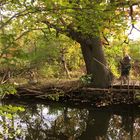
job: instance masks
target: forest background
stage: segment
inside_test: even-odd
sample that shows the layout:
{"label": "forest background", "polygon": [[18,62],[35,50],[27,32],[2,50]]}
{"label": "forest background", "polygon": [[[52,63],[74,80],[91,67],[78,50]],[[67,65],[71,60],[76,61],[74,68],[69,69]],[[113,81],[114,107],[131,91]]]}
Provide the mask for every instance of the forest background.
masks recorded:
{"label": "forest background", "polygon": [[[6,1],[1,1],[0,8],[0,58],[0,68],[1,84],[8,83],[22,84],[33,81],[44,82],[54,79],[58,81],[67,79],[68,80],[79,79],[86,83],[90,82],[90,75],[87,71],[79,42],[71,35],[67,34],[67,29],[75,30],[85,35],[86,36],[100,36],[100,42],[102,46],[107,63],[108,69],[112,71],[116,78],[120,77],[119,61],[128,53],[132,59],[132,65],[136,62],[140,63],[140,42],[139,38],[135,38],[136,34],[140,32],[138,23],[139,19],[139,1],[135,0],[131,1],[116,1],[112,0],[108,1],[104,0],[97,1],[83,0],[76,0],[72,1],[68,0],[61,1],[55,0],[8,0]],[[131,79],[139,79],[139,72],[132,69],[131,74]]]}

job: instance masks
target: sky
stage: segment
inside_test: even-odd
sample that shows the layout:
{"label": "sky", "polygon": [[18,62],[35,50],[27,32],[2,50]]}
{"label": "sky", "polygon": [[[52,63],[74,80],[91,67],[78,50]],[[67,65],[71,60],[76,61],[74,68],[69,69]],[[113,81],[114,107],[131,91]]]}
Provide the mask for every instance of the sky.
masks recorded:
{"label": "sky", "polygon": [[135,41],[140,40],[140,31],[139,31],[135,29],[134,28],[132,32],[129,36],[129,39],[131,39]]}

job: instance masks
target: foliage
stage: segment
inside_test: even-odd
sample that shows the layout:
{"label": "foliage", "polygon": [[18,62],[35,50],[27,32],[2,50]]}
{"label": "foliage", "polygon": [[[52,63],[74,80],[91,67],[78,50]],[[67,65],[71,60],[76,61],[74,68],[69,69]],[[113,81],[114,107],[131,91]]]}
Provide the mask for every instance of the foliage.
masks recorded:
{"label": "foliage", "polygon": [[131,58],[131,62],[132,66],[135,60],[139,60],[140,52],[140,50],[139,41],[130,41],[129,44],[122,43],[117,39],[113,41],[110,45],[111,46],[109,46],[104,49],[105,51],[106,56],[108,64],[113,73],[116,77],[119,77],[120,73],[120,62],[124,56],[125,54],[129,54]]}
{"label": "foliage", "polygon": [[[27,59],[29,67],[32,68],[38,68],[39,72],[40,73],[46,77],[52,77],[50,78],[57,77],[61,77],[63,76],[65,71],[64,71],[62,63],[62,55],[64,55],[65,59],[66,62],[69,70],[72,71],[76,70],[81,66],[83,65],[83,62],[81,54],[79,45],[67,37],[63,35],[58,36],[56,39],[55,34],[52,33],[51,35],[46,38],[44,35],[38,35],[36,41],[35,46],[31,46],[30,46],[31,42],[28,46],[28,48],[30,48],[30,51],[27,52],[28,59]],[[33,42],[33,40],[30,41]],[[35,47],[35,50],[34,48]]]}
{"label": "foliage", "polygon": [[135,94],[134,100],[139,102],[140,100],[140,91],[138,89],[137,91],[136,89]]}
{"label": "foliage", "polygon": [[107,58],[107,62],[109,66],[109,67],[114,75],[118,77],[119,77],[119,63],[123,56],[123,49],[121,45],[119,43],[121,42],[118,41],[116,42],[112,42],[111,46],[106,47],[105,49],[105,53],[107,57],[105,58]]}
{"label": "foliage", "polygon": [[58,92],[57,94],[57,92],[54,94],[47,95],[49,96],[47,98],[51,100],[58,101],[59,101],[59,98],[65,95],[64,94],[63,92]]}
{"label": "foliage", "polygon": [[136,42],[132,42],[130,45],[130,54],[133,60],[140,60],[140,56],[139,58],[140,54],[140,44],[139,46],[140,42],[138,41],[134,41]]}
{"label": "foliage", "polygon": [[2,99],[7,95],[12,94],[16,94],[17,92],[14,85],[6,84],[2,84],[4,85],[0,85],[0,99]]}
{"label": "foliage", "polygon": [[85,85],[87,85],[91,83],[92,79],[92,75],[90,73],[89,75],[85,75],[80,77],[80,81]]}
{"label": "foliage", "polygon": [[[55,101],[59,101],[60,98],[64,96],[64,92],[63,91],[59,91],[56,89],[54,89],[54,92],[56,93],[50,93],[52,94],[38,96],[38,98],[45,99],[47,99]],[[56,90],[56,91],[55,92],[55,90]]]}
{"label": "foliage", "polygon": [[[8,0],[7,2],[1,2],[1,16],[0,29],[2,29],[0,32],[1,36],[0,43],[0,51],[2,56],[3,56],[0,62],[1,67],[9,67],[15,68],[15,66],[34,69],[37,68],[41,72],[49,77],[57,77],[63,75],[64,71],[62,67],[61,56],[62,54],[61,52],[64,48],[65,52],[64,55],[66,60],[67,66],[70,71],[74,71],[79,69],[83,67],[83,62],[80,49],[78,48],[79,44],[69,38],[71,29],[87,36],[101,36],[102,40],[109,43],[109,47],[106,47],[105,49],[107,61],[109,66],[115,75],[118,76],[118,62],[123,56],[123,48],[125,48],[123,43],[128,39],[126,33],[129,29],[131,24],[134,26],[137,21],[137,16],[139,16],[137,6],[138,4],[136,0],[134,0],[130,3],[126,0],[122,1],[106,0],[95,1],[87,0],[79,0],[81,1],[73,0],[32,0],[12,1]],[[132,56],[138,58],[138,49],[133,49],[136,47],[131,47],[130,51]],[[133,5],[136,7],[131,14],[130,9]]]}
{"label": "foliage", "polygon": [[13,67],[17,65],[20,64],[21,60],[20,60],[21,58],[24,54],[22,50],[14,40],[14,35],[12,34],[1,34],[0,41],[0,53],[1,59],[0,63],[3,67],[6,66],[4,67],[8,67],[11,68],[9,67],[15,68]]}
{"label": "foliage", "polygon": [[4,106],[0,106],[0,115],[3,116],[8,117],[6,118],[12,119],[12,116],[16,115],[17,112],[23,112],[26,110],[22,107],[18,107],[16,106],[14,107],[10,105],[6,105]]}
{"label": "foliage", "polygon": [[[76,30],[77,30],[84,33],[85,34],[91,34],[95,36],[98,32],[100,29],[101,33],[103,30],[107,36],[108,37],[117,35],[120,31],[120,26],[122,30],[123,31],[127,29],[127,21],[129,17],[128,13],[122,8],[128,8],[129,5],[125,4],[126,0],[122,6],[121,2],[119,3],[112,1],[89,1],[91,0],[80,1],[72,0],[74,1],[64,0],[66,1],[58,0],[57,1],[51,0],[48,1],[42,0],[29,1],[25,0],[24,2],[14,3],[8,2],[3,10],[13,11],[10,14],[10,11],[7,15],[3,15],[7,18],[11,16],[12,17],[16,12],[16,14],[15,18],[11,18],[10,22],[13,26],[12,25],[13,32],[24,34],[28,33],[30,31],[37,30],[41,30],[46,34],[48,34],[52,30],[49,28],[53,27],[58,29],[58,32],[65,31],[66,33],[66,29],[70,26]],[[6,18],[2,19],[8,24]],[[17,25],[22,25],[17,29]],[[51,24],[53,25],[55,26],[51,26]],[[118,7],[117,6],[118,3]]]}
{"label": "foliage", "polygon": [[[5,128],[1,129],[0,134],[0,139],[3,139],[4,136],[6,138],[7,136],[7,139],[13,139],[16,137],[14,136],[19,136],[21,133],[20,129],[20,125],[16,125],[18,126],[14,127],[14,118],[16,118],[18,116],[17,113],[22,112],[26,111],[25,110],[23,107],[8,105],[2,105],[4,106],[0,106],[0,114],[1,118],[0,122],[1,126],[5,126],[3,127]],[[8,121],[9,120],[11,121]]]}

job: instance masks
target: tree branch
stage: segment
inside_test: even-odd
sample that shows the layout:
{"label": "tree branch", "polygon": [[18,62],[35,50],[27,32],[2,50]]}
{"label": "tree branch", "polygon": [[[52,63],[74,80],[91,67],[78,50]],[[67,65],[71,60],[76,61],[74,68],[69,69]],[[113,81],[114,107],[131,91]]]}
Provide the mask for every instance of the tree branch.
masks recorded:
{"label": "tree branch", "polygon": [[[41,11],[39,11],[37,8],[35,11],[29,11],[29,10],[31,10],[31,8],[28,9],[26,9],[20,12],[13,15],[12,17],[11,17],[5,22],[0,27],[1,30],[4,26],[6,26],[11,20],[13,20],[14,18],[18,18],[18,17],[24,16],[29,14],[32,14],[37,12],[41,12]],[[28,12],[27,11],[28,11]],[[25,12],[25,13],[24,12]]]}
{"label": "tree branch", "polygon": [[[114,2],[116,6],[119,6],[117,7],[122,6],[135,6],[140,4],[140,1],[136,2],[132,2],[132,0],[128,0],[130,1],[126,1]],[[115,0],[113,0],[113,1],[114,1]]]}
{"label": "tree branch", "polygon": [[64,33],[65,31],[65,33],[69,31],[67,29],[63,29],[54,24],[49,22],[50,21],[44,20],[46,21],[41,21],[48,26],[50,28],[52,28],[61,33]]}
{"label": "tree branch", "polygon": [[105,39],[105,43],[103,40],[103,44],[106,45],[110,45],[110,44],[107,38],[102,31],[103,38]]}
{"label": "tree branch", "polygon": [[27,30],[21,33],[15,40],[16,42],[18,40],[28,33],[32,31],[39,30],[43,31],[43,29],[48,29],[46,28],[33,28],[28,30]]}
{"label": "tree branch", "polygon": [[[14,14],[13,16],[8,19],[6,22],[5,22],[0,27],[1,30],[5,26],[13,19],[17,17],[23,16],[29,14],[29,12],[28,13],[22,14],[27,11],[27,9],[24,10],[19,13]],[[28,10],[29,10],[29,9]]]}
{"label": "tree branch", "polygon": [[134,26],[133,28],[137,30],[139,33],[140,31],[140,29],[139,29]]}

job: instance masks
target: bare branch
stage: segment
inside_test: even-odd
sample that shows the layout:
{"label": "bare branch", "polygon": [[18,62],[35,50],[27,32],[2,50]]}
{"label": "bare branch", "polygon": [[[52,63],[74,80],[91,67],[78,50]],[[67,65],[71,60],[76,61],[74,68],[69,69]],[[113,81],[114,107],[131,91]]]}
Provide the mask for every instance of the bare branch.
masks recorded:
{"label": "bare branch", "polygon": [[131,27],[130,32],[129,31],[128,36],[131,34],[132,34],[132,32],[134,28],[134,24],[132,24]]}
{"label": "bare branch", "polygon": [[140,29],[139,29],[134,26],[133,28],[140,32]]}
{"label": "bare branch", "polygon": [[133,6],[131,4],[130,8],[130,12],[129,13],[131,20],[132,28],[134,25],[133,20],[134,22],[133,14],[134,10],[133,12]]}
{"label": "bare branch", "polygon": [[139,33],[140,31],[140,29],[139,29],[136,27],[135,26],[133,23],[131,26],[131,29],[129,33],[128,32],[128,37],[131,33],[132,35],[132,32],[134,29],[138,31]]}

